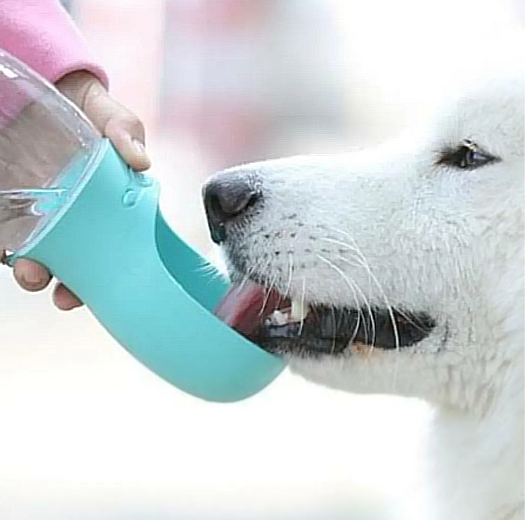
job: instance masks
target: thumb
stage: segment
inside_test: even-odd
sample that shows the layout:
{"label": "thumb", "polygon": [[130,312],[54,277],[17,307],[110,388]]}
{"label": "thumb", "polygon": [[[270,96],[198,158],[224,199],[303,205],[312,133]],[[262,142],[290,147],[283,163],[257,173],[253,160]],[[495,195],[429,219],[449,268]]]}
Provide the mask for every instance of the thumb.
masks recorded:
{"label": "thumb", "polygon": [[136,115],[116,101],[111,96],[101,84],[94,81],[86,92],[82,108],[86,115],[100,132],[111,141],[124,160],[136,171],[145,171],[152,165],[145,149],[145,130],[143,125]]}
{"label": "thumb", "polygon": [[56,83],[58,89],[80,107],[95,126],[104,136],[108,137],[126,162],[136,171],[143,171],[149,168],[151,163],[144,146],[145,140],[145,132],[142,123],[133,113],[113,99],[97,77],[86,71],[77,71],[66,75]]}
{"label": "thumb", "polygon": [[151,166],[151,162],[147,154],[145,147],[145,134],[143,125],[136,116],[113,100],[108,100],[116,106],[102,130],[103,135],[109,138],[124,160],[136,171],[142,171],[146,170]]}

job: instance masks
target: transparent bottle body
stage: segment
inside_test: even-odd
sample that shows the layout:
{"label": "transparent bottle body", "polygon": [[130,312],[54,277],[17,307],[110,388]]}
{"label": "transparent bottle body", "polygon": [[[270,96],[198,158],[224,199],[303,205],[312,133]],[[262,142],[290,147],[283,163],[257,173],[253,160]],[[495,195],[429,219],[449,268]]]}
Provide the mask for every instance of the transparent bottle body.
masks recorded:
{"label": "transparent bottle body", "polygon": [[6,52],[0,49],[0,248],[13,252],[18,251],[33,238],[70,198],[92,167],[92,160],[101,145],[101,136],[83,114],[43,78]]}

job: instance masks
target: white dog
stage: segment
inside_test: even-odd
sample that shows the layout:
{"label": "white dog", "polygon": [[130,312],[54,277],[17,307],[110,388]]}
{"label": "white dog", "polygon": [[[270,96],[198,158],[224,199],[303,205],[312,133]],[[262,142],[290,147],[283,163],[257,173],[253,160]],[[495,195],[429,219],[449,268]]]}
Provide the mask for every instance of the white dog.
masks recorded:
{"label": "white dog", "polygon": [[336,157],[297,157],[248,165],[217,174],[205,185],[205,203],[213,239],[223,245],[235,287],[218,311],[226,321],[267,349],[289,357],[292,369],[317,382],[351,392],[388,393],[423,398],[437,406],[429,465],[433,483],[421,485],[432,495],[417,517],[444,520],[512,520],[523,518],[523,424],[524,262],[523,177],[524,119],[522,58],[500,55],[497,65],[486,69],[472,88],[446,104],[426,126],[379,148]]}

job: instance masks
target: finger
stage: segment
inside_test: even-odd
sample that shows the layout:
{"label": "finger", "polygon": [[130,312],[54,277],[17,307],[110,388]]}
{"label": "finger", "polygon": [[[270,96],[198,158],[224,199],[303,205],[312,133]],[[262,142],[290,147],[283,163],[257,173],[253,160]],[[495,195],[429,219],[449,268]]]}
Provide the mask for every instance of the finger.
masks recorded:
{"label": "finger", "polygon": [[145,132],[144,127],[138,118],[130,111],[112,98],[106,90],[99,84],[94,84],[89,90],[86,95],[83,107],[85,113],[95,126],[104,136],[108,137],[126,162],[136,171],[143,171],[149,168],[151,163],[144,146],[145,140]]}
{"label": "finger", "polygon": [[53,294],[53,301],[56,306],[61,310],[67,311],[82,306],[82,302],[61,283],[58,283],[55,288]]}
{"label": "finger", "polygon": [[151,166],[151,162],[147,154],[144,144],[144,128],[141,122],[132,114],[122,109],[122,112],[116,113],[109,119],[103,131],[104,135],[109,138],[124,160],[136,171],[142,171],[146,170]]}
{"label": "finger", "polygon": [[38,291],[44,289],[49,284],[51,277],[48,271],[42,266],[34,262],[24,259],[20,259],[15,262],[14,269],[14,277],[21,287],[28,291]]}
{"label": "finger", "polygon": [[111,97],[102,83],[90,73],[79,71],[67,75],[57,83],[58,88],[68,97],[77,103],[94,125],[102,134],[110,139],[125,161],[136,171],[143,171],[149,168],[151,163],[145,149],[144,127],[140,121],[134,114]]}

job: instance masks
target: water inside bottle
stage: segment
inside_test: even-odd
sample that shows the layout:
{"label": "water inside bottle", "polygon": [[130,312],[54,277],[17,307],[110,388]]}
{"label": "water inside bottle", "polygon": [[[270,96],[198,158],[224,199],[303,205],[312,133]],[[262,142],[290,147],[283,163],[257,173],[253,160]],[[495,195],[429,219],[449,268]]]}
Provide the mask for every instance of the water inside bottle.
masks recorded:
{"label": "water inside bottle", "polygon": [[41,77],[24,64],[0,48],[0,257],[3,249],[18,253],[23,252],[25,247],[34,242],[47,227],[75,197],[79,189],[95,167],[100,154],[104,151],[100,134],[82,112]]}
{"label": "water inside bottle", "polygon": [[49,217],[57,211],[66,199],[69,190],[62,188],[25,188],[19,189],[0,190],[0,249],[4,248],[14,250],[35,230],[45,223]]}
{"label": "water inside bottle", "polygon": [[0,222],[4,222],[27,215],[42,216],[50,214],[57,209],[62,204],[67,191],[65,188],[38,188],[34,189],[22,189],[0,190]]}

